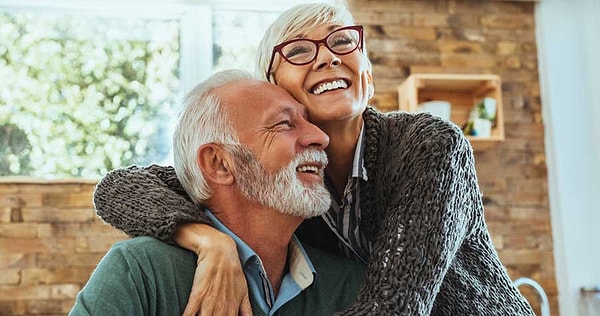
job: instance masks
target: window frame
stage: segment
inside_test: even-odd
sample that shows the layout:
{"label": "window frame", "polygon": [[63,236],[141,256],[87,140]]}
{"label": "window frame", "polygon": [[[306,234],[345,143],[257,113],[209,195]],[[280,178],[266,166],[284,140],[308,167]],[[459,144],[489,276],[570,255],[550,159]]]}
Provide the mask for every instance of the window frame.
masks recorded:
{"label": "window frame", "polygon": [[[34,12],[75,14],[79,13],[92,16],[151,18],[172,19],[178,20],[180,27],[180,45],[179,58],[180,89],[176,98],[180,99],[199,82],[207,78],[213,71],[213,27],[212,23],[213,11],[220,10],[281,12],[295,5],[308,2],[304,0],[284,0],[274,3],[270,0],[150,0],[146,1],[140,0],[103,1],[99,0],[55,0],[51,2],[46,0],[3,0],[0,4],[0,9],[4,12]],[[86,181],[91,179],[75,177],[57,177],[58,180]],[[15,177],[29,179],[35,181],[49,181],[48,179],[28,175]],[[16,176],[0,176],[0,182],[9,181]],[[339,0],[333,0],[330,2],[339,2]]]}

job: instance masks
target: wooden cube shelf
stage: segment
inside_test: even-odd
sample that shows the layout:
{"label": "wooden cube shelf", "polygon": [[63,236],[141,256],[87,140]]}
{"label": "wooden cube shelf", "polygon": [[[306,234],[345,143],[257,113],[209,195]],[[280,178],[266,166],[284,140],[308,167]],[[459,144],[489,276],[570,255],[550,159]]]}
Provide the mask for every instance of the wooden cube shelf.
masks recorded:
{"label": "wooden cube shelf", "polygon": [[500,77],[492,74],[411,74],[398,88],[399,111],[416,112],[419,104],[429,101],[448,101],[451,105],[451,111],[450,120],[461,128],[465,125],[474,106],[485,97],[490,97],[496,100],[496,118],[489,137],[467,136],[475,150],[482,150],[490,147],[504,140],[504,131],[503,108]]}

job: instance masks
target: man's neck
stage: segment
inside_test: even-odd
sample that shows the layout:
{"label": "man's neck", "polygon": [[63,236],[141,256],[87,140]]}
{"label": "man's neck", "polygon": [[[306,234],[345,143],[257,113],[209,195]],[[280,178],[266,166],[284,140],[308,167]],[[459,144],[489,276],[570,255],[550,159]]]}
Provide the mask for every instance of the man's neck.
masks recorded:
{"label": "man's neck", "polygon": [[294,232],[303,220],[301,218],[282,214],[276,211],[262,207],[255,207],[246,205],[236,209],[235,213],[219,212],[214,214],[223,224],[245,242],[260,258],[263,264],[265,271],[274,291],[275,295],[278,293],[284,273],[288,254],[288,247]]}

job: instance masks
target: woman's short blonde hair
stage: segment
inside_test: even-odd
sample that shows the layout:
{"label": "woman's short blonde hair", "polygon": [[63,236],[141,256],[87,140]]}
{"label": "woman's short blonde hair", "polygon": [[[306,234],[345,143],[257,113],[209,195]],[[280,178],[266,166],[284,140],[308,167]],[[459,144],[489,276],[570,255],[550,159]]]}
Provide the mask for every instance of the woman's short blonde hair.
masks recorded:
{"label": "woman's short blonde hair", "polygon": [[[272,74],[278,67],[281,60],[280,56],[276,55],[271,70],[271,74],[266,74],[273,48],[278,44],[296,37],[301,34],[305,34],[324,24],[355,25],[355,19],[345,5],[340,4],[324,3],[311,3],[309,4],[301,4],[284,11],[270,26],[266,31],[258,47],[255,72],[256,77],[263,80],[270,81]],[[363,52],[366,57],[366,49],[363,42]]]}

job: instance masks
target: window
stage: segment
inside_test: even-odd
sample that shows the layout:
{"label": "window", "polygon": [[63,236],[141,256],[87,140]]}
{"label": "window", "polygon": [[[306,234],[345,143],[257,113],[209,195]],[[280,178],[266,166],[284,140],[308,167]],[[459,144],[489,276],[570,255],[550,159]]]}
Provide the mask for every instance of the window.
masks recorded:
{"label": "window", "polygon": [[104,10],[89,4],[85,8],[75,2],[53,6],[16,2],[13,6],[0,7],[0,77],[4,83],[0,87],[0,162],[0,176],[26,176],[46,178],[80,177],[97,178],[113,169],[134,164],[171,163],[171,138],[173,125],[183,94],[213,71],[228,68],[240,68],[253,71],[255,49],[264,31],[281,10],[269,11],[199,5],[182,5],[141,10],[135,6],[117,11]]}

